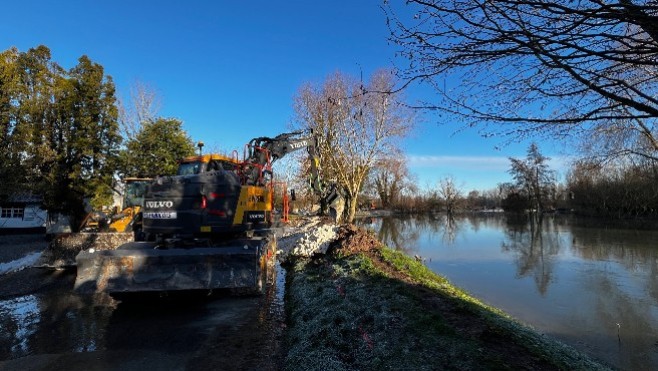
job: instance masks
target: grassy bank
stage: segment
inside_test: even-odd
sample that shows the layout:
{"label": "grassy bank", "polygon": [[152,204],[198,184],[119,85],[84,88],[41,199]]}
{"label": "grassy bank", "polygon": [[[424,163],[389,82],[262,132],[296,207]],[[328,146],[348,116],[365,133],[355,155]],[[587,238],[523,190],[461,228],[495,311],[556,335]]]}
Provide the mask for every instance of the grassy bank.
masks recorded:
{"label": "grassy bank", "polygon": [[433,273],[423,265],[399,252],[382,247],[365,231],[352,228],[343,231],[339,243],[326,255],[313,259],[292,261],[287,268],[286,308],[288,321],[285,343],[288,350],[284,364],[288,370],[429,370],[452,369],[466,370],[499,369],[528,369],[537,370],[570,369],[606,369],[573,349],[544,337],[512,320],[503,313],[480,302]]}

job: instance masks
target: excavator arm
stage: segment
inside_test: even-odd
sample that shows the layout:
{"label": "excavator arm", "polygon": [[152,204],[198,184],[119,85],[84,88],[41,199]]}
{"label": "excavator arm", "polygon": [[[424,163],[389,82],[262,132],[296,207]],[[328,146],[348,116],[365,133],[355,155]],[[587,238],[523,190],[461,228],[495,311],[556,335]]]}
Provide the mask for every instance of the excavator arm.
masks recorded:
{"label": "excavator arm", "polygon": [[261,177],[260,174],[263,169],[267,169],[275,161],[283,157],[292,152],[302,149],[307,149],[311,163],[310,185],[314,193],[320,197],[321,204],[330,208],[334,214],[334,219],[338,219],[340,211],[336,209],[342,208],[343,197],[340,195],[338,187],[335,183],[326,183],[322,181],[319,157],[317,150],[317,138],[310,129],[309,131],[298,131],[280,134],[273,138],[267,137],[260,137],[252,139],[247,146],[249,152],[244,163],[249,167],[245,173],[247,174],[247,184],[256,184]]}
{"label": "excavator arm", "polygon": [[267,137],[259,137],[251,139],[247,146],[247,152],[244,163],[247,184],[252,185],[257,184],[260,178],[260,174],[263,169],[268,170],[272,163],[285,156],[289,153],[297,150],[314,146],[314,141],[312,137],[305,137],[303,131],[298,131],[294,132],[281,134],[273,138]]}

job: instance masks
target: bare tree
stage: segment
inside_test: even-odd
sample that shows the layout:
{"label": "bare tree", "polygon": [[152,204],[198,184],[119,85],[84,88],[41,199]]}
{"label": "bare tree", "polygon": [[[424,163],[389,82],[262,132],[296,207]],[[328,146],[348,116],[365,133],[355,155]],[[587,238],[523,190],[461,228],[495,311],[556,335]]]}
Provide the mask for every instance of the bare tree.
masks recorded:
{"label": "bare tree", "polygon": [[510,158],[511,166],[509,171],[515,181],[517,186],[527,197],[530,202],[530,206],[540,214],[545,210],[546,203],[554,192],[556,181],[554,172],[549,169],[546,162],[550,159],[541,154],[536,144],[532,143],[528,149],[527,155],[526,159],[520,159]]}
{"label": "bare tree", "polygon": [[382,207],[386,209],[390,208],[396,204],[403,190],[409,186],[409,173],[404,159],[401,155],[396,157],[389,157],[377,160],[370,174],[376,192],[381,202]]}
{"label": "bare tree", "polygon": [[401,53],[411,61],[403,73],[408,82],[419,80],[433,84],[438,93],[438,102],[427,102],[423,106],[448,112],[461,118],[468,124],[485,125],[482,130],[488,135],[507,134],[512,140],[529,135],[544,135],[564,139],[574,139],[593,154],[608,158],[628,155],[658,158],[658,129],[655,124],[658,113],[658,3],[654,0],[581,1],[563,0],[547,1],[517,0],[408,0],[403,10],[392,4],[386,5],[391,31],[391,39],[401,47]]}
{"label": "bare tree", "polygon": [[139,80],[135,80],[130,89],[130,93],[129,100],[126,102],[118,98],[119,118],[122,136],[126,140],[134,139],[141,130],[143,123],[156,121],[161,106],[161,99],[158,92],[150,85]]}
{"label": "bare tree", "polygon": [[438,195],[442,199],[446,207],[446,211],[449,215],[453,213],[462,197],[461,191],[458,188],[455,183],[455,180],[449,176],[444,178],[439,181]]}
{"label": "bare tree", "polygon": [[346,221],[351,222],[355,217],[358,195],[370,170],[376,161],[398,151],[397,140],[405,136],[413,126],[413,118],[402,101],[402,96],[398,93],[390,93],[394,85],[393,75],[390,71],[380,70],[375,72],[366,84],[340,73],[329,76],[322,85],[305,84],[299,90],[295,98],[295,109],[298,121],[304,129],[312,129],[319,138],[318,150],[325,179],[334,179],[347,198]]}

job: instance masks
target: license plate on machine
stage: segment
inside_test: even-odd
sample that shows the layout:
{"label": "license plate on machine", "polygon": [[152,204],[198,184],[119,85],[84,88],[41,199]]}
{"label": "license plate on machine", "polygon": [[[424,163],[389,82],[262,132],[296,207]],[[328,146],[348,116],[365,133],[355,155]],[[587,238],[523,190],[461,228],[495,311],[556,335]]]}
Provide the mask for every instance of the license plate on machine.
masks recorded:
{"label": "license plate on machine", "polygon": [[143,218],[148,219],[176,219],[177,215],[176,211],[160,211],[156,212],[144,212],[143,214]]}

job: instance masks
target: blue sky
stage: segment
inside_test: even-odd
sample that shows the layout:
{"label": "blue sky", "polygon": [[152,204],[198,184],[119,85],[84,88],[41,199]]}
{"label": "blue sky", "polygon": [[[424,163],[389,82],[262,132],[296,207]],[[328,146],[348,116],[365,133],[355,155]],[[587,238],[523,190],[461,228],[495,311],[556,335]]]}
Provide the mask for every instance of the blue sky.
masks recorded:
{"label": "blue sky", "polygon": [[[42,44],[51,48],[53,60],[66,68],[73,68],[81,54],[104,66],[107,74],[113,76],[120,97],[127,99],[131,85],[137,80],[156,88],[162,100],[161,116],[181,118],[185,129],[194,141],[203,140],[209,148],[239,149],[253,137],[274,135],[287,131],[293,117],[292,98],[299,87],[306,82],[320,83],[328,75],[338,70],[359,77],[362,71],[365,80],[376,69],[404,66],[405,61],[395,58],[396,47],[389,43],[385,15],[380,8],[381,0],[289,1],[123,1],[46,1],[25,0],[3,3],[3,16],[0,22],[0,49],[4,50],[15,45],[21,52]],[[524,157],[529,142],[503,146],[494,138],[484,139],[474,130],[460,130],[459,123],[443,123],[440,118],[426,114],[415,132],[402,144],[408,157],[410,171],[416,175],[421,188],[436,185],[439,179],[450,176],[466,191],[493,188],[499,182],[510,181],[508,157]],[[565,168],[561,157],[549,143],[539,142],[540,151],[553,159],[552,168],[558,170]],[[406,93],[409,100],[428,99],[432,91],[418,86],[411,86]]]}

